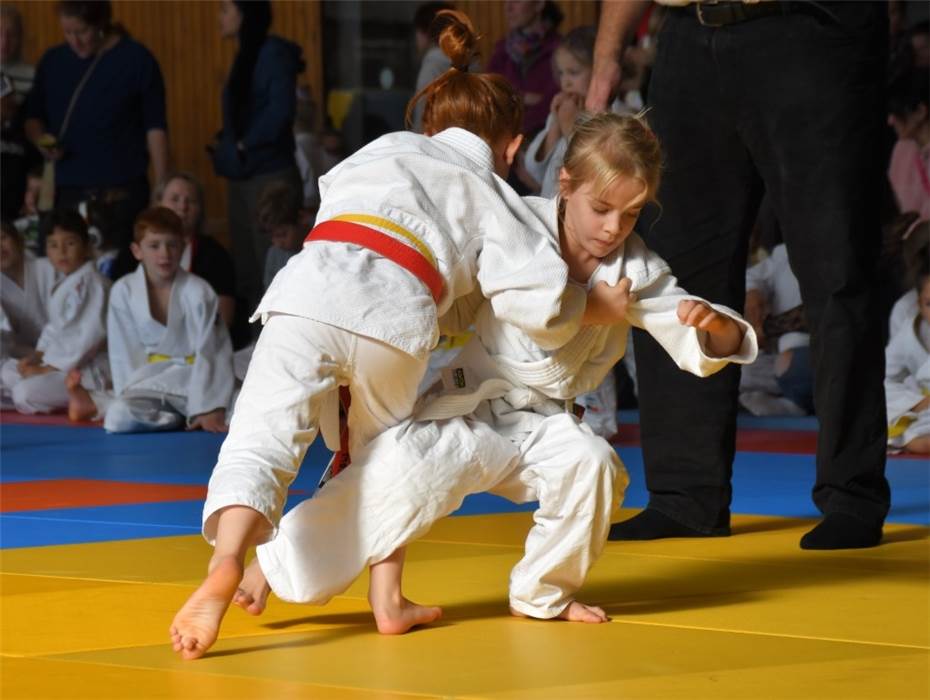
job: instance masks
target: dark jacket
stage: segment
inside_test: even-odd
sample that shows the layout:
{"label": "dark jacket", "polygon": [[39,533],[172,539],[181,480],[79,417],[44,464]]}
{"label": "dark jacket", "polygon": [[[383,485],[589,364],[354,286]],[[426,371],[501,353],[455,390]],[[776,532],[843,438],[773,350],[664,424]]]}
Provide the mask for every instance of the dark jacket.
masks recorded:
{"label": "dark jacket", "polygon": [[239,180],[296,166],[293,130],[296,106],[296,80],[302,67],[301,50],[297,44],[270,34],[262,45],[255,67],[252,81],[248,125],[242,140],[244,151],[236,150],[236,138],[233,130],[229,84],[225,85],[222,96],[223,130],[219,133],[213,156],[213,164],[217,174],[230,179]]}

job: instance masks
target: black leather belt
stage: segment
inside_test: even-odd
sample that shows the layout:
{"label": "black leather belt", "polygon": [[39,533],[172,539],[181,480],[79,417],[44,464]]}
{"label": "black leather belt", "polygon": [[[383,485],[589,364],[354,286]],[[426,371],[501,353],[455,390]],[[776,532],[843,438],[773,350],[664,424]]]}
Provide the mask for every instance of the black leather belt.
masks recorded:
{"label": "black leather belt", "polygon": [[727,1],[706,0],[693,3],[681,9],[694,14],[700,24],[710,27],[720,27],[769,16],[802,13],[817,13],[817,8],[811,2],[788,2],[776,0],[767,0],[752,3]]}

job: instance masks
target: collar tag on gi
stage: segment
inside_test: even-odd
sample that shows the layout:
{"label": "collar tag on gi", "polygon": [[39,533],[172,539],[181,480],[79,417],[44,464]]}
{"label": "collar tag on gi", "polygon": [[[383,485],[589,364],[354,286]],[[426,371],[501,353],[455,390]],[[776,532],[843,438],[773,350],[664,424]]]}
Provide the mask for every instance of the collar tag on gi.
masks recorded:
{"label": "collar tag on gi", "polygon": [[444,391],[447,393],[465,393],[476,390],[478,385],[469,367],[460,367],[450,366],[443,368],[441,374]]}

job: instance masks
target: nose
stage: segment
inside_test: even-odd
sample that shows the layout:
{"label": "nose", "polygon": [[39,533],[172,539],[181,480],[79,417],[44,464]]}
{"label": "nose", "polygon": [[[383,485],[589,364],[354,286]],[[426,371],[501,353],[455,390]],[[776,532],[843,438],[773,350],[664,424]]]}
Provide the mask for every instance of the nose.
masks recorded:
{"label": "nose", "polygon": [[604,230],[611,235],[614,236],[620,233],[622,225],[622,214],[616,211],[604,219]]}

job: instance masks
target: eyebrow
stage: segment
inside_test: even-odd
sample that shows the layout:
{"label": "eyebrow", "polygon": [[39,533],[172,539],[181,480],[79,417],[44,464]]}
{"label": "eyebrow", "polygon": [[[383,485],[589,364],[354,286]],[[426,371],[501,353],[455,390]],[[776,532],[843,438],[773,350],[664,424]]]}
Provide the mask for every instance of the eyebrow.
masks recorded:
{"label": "eyebrow", "polygon": [[[614,207],[613,203],[607,201],[600,198],[596,196],[591,197],[593,203],[601,205],[610,208]],[[639,211],[643,209],[646,203],[636,204],[632,206],[625,208],[624,211]]]}

